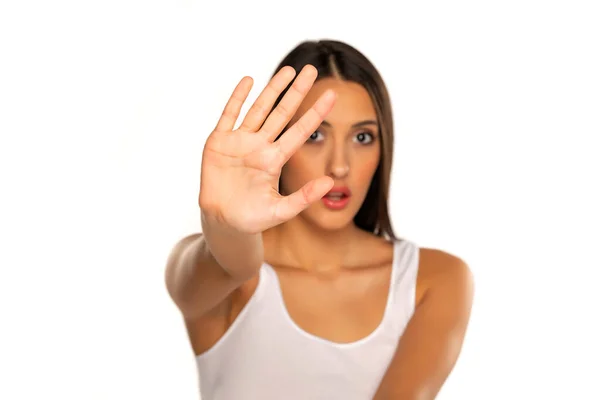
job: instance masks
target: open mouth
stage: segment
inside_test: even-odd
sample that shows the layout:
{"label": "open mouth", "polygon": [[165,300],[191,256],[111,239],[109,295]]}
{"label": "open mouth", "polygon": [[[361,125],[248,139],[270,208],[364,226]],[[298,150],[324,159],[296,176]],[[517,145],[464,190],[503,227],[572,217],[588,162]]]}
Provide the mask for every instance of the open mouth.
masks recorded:
{"label": "open mouth", "polygon": [[340,210],[346,207],[349,202],[350,196],[350,190],[346,187],[337,187],[334,188],[322,198],[323,204],[328,208],[332,210]]}
{"label": "open mouth", "polygon": [[347,195],[343,194],[329,194],[325,196],[325,197],[333,201],[339,201],[343,199],[348,197]]}

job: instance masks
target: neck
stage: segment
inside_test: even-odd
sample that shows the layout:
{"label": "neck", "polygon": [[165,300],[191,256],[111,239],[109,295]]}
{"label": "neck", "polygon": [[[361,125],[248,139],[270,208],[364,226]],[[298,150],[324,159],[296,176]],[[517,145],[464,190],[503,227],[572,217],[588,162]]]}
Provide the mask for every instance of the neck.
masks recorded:
{"label": "neck", "polygon": [[270,256],[279,264],[308,271],[328,273],[335,272],[351,264],[358,247],[356,243],[367,234],[352,223],[342,228],[335,230],[325,230],[302,220],[297,217],[283,224],[277,226],[267,231],[263,237],[265,242],[272,244]]}

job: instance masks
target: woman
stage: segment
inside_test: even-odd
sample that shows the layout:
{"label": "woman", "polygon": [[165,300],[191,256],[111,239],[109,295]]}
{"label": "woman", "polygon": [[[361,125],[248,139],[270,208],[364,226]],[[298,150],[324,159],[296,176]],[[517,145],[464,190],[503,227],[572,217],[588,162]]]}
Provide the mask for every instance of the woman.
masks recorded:
{"label": "woman", "polygon": [[233,92],[214,131],[209,135],[203,151],[199,200],[203,233],[188,236],[176,244],[167,262],[166,281],[168,291],[182,313],[197,361],[202,399],[434,399],[458,357],[469,317],[472,299],[472,281],[468,266],[459,258],[439,250],[418,247],[410,241],[397,238],[392,231],[387,204],[393,145],[392,109],[384,83],[374,66],[357,49],[337,41],[302,42],[283,59],[272,79],[249,110],[238,129],[233,129],[253,82],[250,77],[243,78]]}

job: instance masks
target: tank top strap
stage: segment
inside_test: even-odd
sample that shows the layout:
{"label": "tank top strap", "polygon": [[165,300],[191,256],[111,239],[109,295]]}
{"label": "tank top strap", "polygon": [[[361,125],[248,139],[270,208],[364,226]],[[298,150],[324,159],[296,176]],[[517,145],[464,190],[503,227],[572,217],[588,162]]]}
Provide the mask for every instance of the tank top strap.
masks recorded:
{"label": "tank top strap", "polygon": [[261,267],[261,278],[263,281],[263,294],[265,306],[269,308],[272,315],[275,316],[277,315],[285,317],[286,311],[281,289],[279,278],[274,268],[265,261]]}
{"label": "tank top strap", "polygon": [[411,241],[404,239],[399,239],[394,242],[394,260],[392,268],[390,293],[392,304],[394,311],[391,316],[393,325],[403,331],[406,325],[414,313],[416,301],[416,289],[419,260],[419,248],[417,244]]}

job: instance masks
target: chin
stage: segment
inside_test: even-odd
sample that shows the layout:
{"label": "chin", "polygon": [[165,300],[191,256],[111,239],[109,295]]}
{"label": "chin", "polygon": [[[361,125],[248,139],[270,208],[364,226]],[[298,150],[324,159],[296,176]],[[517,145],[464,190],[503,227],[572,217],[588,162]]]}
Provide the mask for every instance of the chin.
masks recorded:
{"label": "chin", "polygon": [[357,211],[352,208],[351,205],[341,210],[330,210],[321,203],[317,203],[305,211],[304,217],[311,225],[315,226],[324,231],[339,231],[344,229],[353,224],[354,217]]}

